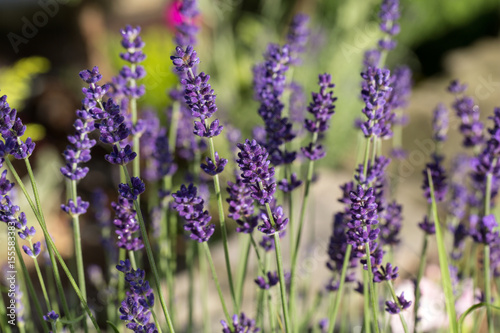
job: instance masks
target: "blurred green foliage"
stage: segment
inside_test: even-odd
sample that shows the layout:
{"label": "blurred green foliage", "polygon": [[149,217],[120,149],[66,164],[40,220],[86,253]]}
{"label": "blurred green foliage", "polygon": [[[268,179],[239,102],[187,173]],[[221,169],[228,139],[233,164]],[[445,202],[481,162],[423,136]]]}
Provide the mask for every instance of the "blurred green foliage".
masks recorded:
{"label": "blurred green foliage", "polygon": [[[253,100],[252,81],[252,66],[262,60],[268,43],[284,43],[288,23],[296,11],[303,11],[310,16],[311,39],[301,66],[294,69],[292,78],[302,84],[309,103],[310,92],[316,90],[317,75],[326,72],[331,74],[336,85],[335,94],[338,98],[336,111],[325,145],[331,151],[322,163],[332,166],[342,163],[352,167],[355,160],[352,153],[357,141],[357,135],[352,125],[355,118],[359,116],[362,106],[360,99],[360,75],[363,53],[368,49],[374,47],[381,35],[378,25],[379,0],[295,1],[264,0],[252,2],[237,0],[200,0],[201,26],[197,49],[201,62],[198,69],[210,74],[212,86],[217,94],[218,117],[242,129],[243,138],[250,138],[252,127],[263,124],[257,113],[258,103]],[[420,43],[442,36],[452,29],[464,25],[483,13],[498,9],[498,0],[479,0],[472,2],[468,0],[401,0],[401,34],[397,36],[398,47],[390,53],[386,63],[391,69],[398,65],[406,64],[417,70],[421,65],[411,49]],[[147,77],[143,80],[147,93],[139,102],[142,107],[150,106],[162,111],[169,103],[166,91],[177,83],[169,57],[174,51],[171,34],[164,26],[152,26],[144,30]],[[116,33],[111,51],[117,71],[125,63],[118,57],[120,36]]]}
{"label": "blurred green foliage", "polygon": [[[0,68],[0,83],[1,95],[7,95],[10,106],[16,109],[21,112],[26,100],[32,95],[31,88],[32,80],[39,74],[47,73],[50,68],[50,63],[46,58],[35,56],[19,59],[13,66],[5,68]],[[26,125],[26,131],[22,138],[30,137],[35,141],[42,139],[46,133],[45,129],[41,124],[30,123]]]}

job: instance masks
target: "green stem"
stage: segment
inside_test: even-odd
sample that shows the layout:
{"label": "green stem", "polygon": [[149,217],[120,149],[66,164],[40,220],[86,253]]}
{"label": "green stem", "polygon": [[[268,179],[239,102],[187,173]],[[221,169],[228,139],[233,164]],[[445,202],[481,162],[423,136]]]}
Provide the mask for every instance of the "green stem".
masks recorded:
{"label": "green stem", "polygon": [[240,263],[238,271],[237,288],[237,300],[238,304],[242,304],[243,296],[244,282],[246,275],[248,267],[248,264],[251,246],[251,241],[250,237],[246,236],[243,245],[243,260],[240,260]]}
{"label": "green stem", "polygon": [[40,268],[36,259],[37,258],[33,258],[35,268],[37,275],[42,291],[42,292],[46,306],[49,311],[52,310],[51,307],[51,305],[46,288],[42,273],[41,272]]}
{"label": "green stem", "polygon": [[363,287],[364,294],[364,298],[363,296],[364,303],[363,324],[364,328],[363,332],[369,333],[371,332],[370,319],[370,306],[369,285],[369,278],[368,273],[367,271],[363,271],[363,275],[364,289]]}
{"label": "green stem", "polygon": [[210,250],[208,246],[207,242],[203,242],[203,244],[202,245],[209,263],[209,264],[214,282],[216,286],[222,307],[228,324],[232,326],[232,321],[226,306],[223,295],[217,275],[211,254]]}
{"label": "green stem", "polygon": [[336,293],[331,292],[331,303],[330,310],[328,316],[329,320],[329,324],[328,333],[333,333],[335,326],[337,316],[341,301],[348,265],[349,267],[351,253],[352,249],[352,245],[348,244],[345,255],[342,268],[339,287]]}
{"label": "green stem", "polygon": [[[239,313],[239,306],[236,299],[236,295],[233,281],[229,255],[227,229],[225,222],[225,216],[224,212],[222,195],[220,187],[219,176],[217,173],[213,178],[215,191],[216,196],[218,205],[219,218],[221,229],[224,251],[226,268],[228,276],[228,280],[235,313]],[[212,137],[208,139],[209,141],[210,152],[213,163],[216,163],[214,141]],[[205,126],[208,127],[209,126],[207,118],[205,121]]]}
{"label": "green stem", "polygon": [[193,328],[194,300],[194,260],[196,248],[196,242],[189,242],[186,253],[186,264],[188,268],[188,283],[189,287],[188,292],[188,332],[193,332]]}
{"label": "green stem", "polygon": [[432,209],[436,233],[436,239],[438,247],[438,252],[444,292],[446,305],[451,331],[455,333],[457,332],[456,312],[454,303],[454,299],[448,263],[447,254],[437,211],[437,207],[434,192],[434,187],[430,169],[427,169],[428,183],[429,181],[432,204]]}
{"label": "green stem", "polygon": [[[401,308],[401,305],[398,298],[396,294],[393,286],[391,281],[389,280],[388,279],[387,283],[389,287],[391,294],[395,303]],[[400,310],[399,315],[400,319],[403,326],[404,332],[407,333],[409,332],[408,327],[405,320],[403,315],[401,311]]]}
{"label": "green stem", "polygon": [[[276,259],[280,284],[280,289],[282,308],[284,317],[285,325],[285,333],[291,333],[292,331],[288,310],[288,306],[286,296],[286,287],[285,280],[280,243],[279,232],[276,232],[272,235],[274,236],[275,246]],[[272,226],[274,227],[275,223],[269,203],[266,203],[266,208],[268,216]],[[262,188],[262,184],[258,185]]]}
{"label": "green stem", "polygon": [[[208,299],[208,286],[207,279],[205,278],[208,274],[207,266],[206,261],[199,258],[199,266],[200,272],[199,277],[200,275],[202,281],[201,290],[202,306],[203,316],[202,314],[203,320],[203,333],[210,333],[211,328],[210,325],[210,319]],[[198,252],[201,257],[203,243],[197,243]]]}
{"label": "green stem", "polygon": [[[161,290],[161,284],[152,249],[150,244],[141,209],[138,201],[134,199],[134,207],[136,211],[139,224],[141,232],[142,239],[145,247],[148,259],[153,275],[158,295],[164,315],[168,325],[170,332],[174,333],[174,328],[171,319],[170,315],[166,306],[165,300]],[[130,187],[131,185],[130,176],[126,167],[127,166],[122,165],[122,169],[125,174]]]}
{"label": "green stem", "polygon": [[[42,209],[34,174],[27,156],[24,160],[27,170],[35,199],[36,205],[32,201],[22,181],[12,165],[9,159],[5,159],[6,165],[14,176],[23,193],[28,201],[43,231],[47,246],[47,250],[49,254],[59,295],[62,303],[65,314],[71,321],[71,316],[62,284],[54,253],[60,257],[60,255],[54,244],[46,226],[45,220]],[[69,328],[72,333],[74,332],[74,327],[70,323]],[[69,273],[72,279],[72,277],[68,269],[67,275]],[[81,292],[78,289],[78,294]]]}
{"label": "green stem", "polygon": [[[290,303],[289,307],[292,314],[294,318],[296,317],[294,313],[296,298],[296,270],[299,251],[302,231],[306,213],[312,179],[313,175],[314,167],[314,161],[309,159],[308,165],[306,181],[305,185],[304,196],[302,202],[300,214],[299,221],[295,243],[291,248],[292,252],[291,270],[290,279]],[[318,139],[318,134],[314,132],[312,141],[314,145]]]}
{"label": "green stem", "polygon": [[[73,232],[75,249],[75,253],[77,268],[77,274],[79,287],[83,296],[86,301],[87,299],[84,265],[83,262],[82,249],[81,242],[80,227],[79,220],[78,216],[72,216],[73,226]],[[84,332],[88,332],[88,328],[86,320],[83,320]],[[76,203],[76,198],[73,198],[74,202]]]}
{"label": "green stem", "polygon": [[41,306],[30,276],[18,244],[17,239],[16,241],[15,248],[18,261],[19,261],[23,273],[24,279],[27,285],[28,292],[35,307],[37,313],[41,322],[43,328],[45,332],[49,332],[49,328],[43,318],[44,313]]}
{"label": "green stem", "polygon": [[377,315],[378,311],[377,309],[378,305],[377,300],[375,296],[375,287],[373,281],[373,277],[371,261],[371,256],[369,242],[365,243],[365,252],[367,259],[367,264],[368,272],[367,270],[369,289],[370,293],[370,297],[372,309],[373,322],[375,326],[375,332],[379,333],[379,325]]}
{"label": "green stem", "polygon": [[127,250],[129,260],[130,260],[132,268],[135,270],[137,270],[137,266],[136,262],[135,255],[134,251],[130,250],[128,252]]}
{"label": "green stem", "polygon": [[[423,243],[422,250],[420,258],[419,269],[417,275],[417,279],[415,285],[415,293],[414,314],[414,318],[418,318],[418,313],[420,298],[420,282],[424,274],[425,267],[426,263],[427,252],[428,242],[428,235],[429,234],[425,233]],[[417,333],[418,320],[415,320],[414,329],[414,333]]]}

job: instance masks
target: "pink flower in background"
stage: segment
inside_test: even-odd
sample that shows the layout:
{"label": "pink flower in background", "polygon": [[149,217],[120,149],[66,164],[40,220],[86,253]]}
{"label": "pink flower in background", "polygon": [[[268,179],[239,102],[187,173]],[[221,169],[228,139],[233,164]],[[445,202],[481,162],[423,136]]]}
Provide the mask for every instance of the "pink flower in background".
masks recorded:
{"label": "pink flower in background", "polygon": [[173,1],[168,3],[165,8],[164,10],[164,14],[163,16],[166,24],[170,29],[174,30],[176,26],[180,25],[181,24],[183,20],[182,16],[180,12],[180,8],[182,3],[183,2],[179,0],[175,0]]}
{"label": "pink flower in background", "polygon": [[163,14],[164,21],[168,28],[175,32],[177,27],[183,23],[189,22],[197,26],[199,15],[193,18],[184,16],[181,12],[182,0],[175,0],[169,2],[165,7]]}

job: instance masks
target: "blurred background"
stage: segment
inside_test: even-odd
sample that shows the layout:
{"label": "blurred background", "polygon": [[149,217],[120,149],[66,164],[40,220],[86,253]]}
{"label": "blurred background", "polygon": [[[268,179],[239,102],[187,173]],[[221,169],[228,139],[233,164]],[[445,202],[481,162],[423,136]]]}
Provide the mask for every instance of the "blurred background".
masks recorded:
{"label": "blurred background", "polygon": [[[28,133],[37,143],[34,159],[46,206],[52,213],[51,223],[57,224],[59,228],[52,228],[60,249],[69,256],[72,248],[67,218],[58,208],[64,197],[64,182],[58,170],[62,164],[61,156],[82,98],[79,71],[98,65],[106,83],[122,66],[119,30],[127,24],[142,26],[145,44],[146,94],[139,101],[140,108],[164,114],[171,102],[166,92],[177,83],[169,57],[175,48],[172,40],[175,24],[175,2],[162,0],[120,0],[108,1],[64,0],[0,0],[0,94],[7,94],[11,106],[17,108],[23,121],[28,124]],[[328,218],[324,228],[329,230],[332,210],[339,208],[330,205],[338,195],[330,189],[351,176],[356,159],[357,133],[352,123],[363,107],[359,98],[361,62],[364,51],[374,46],[380,37],[377,14],[380,2],[373,0],[199,0],[200,14],[197,20],[200,30],[198,53],[201,60],[200,69],[211,75],[211,83],[217,95],[218,117],[242,130],[244,138],[251,137],[252,128],[262,123],[257,113],[258,103],[252,99],[252,66],[260,60],[268,42],[284,43],[287,27],[294,14],[304,12],[310,16],[311,37],[301,66],[295,69],[294,78],[303,85],[307,103],[315,87],[318,73],[329,72],[336,84],[337,107],[327,139],[328,155],[321,163],[327,181],[316,190],[319,209],[316,215]],[[423,142],[430,137],[432,111],[439,101],[449,104],[453,98],[445,92],[450,79],[457,78],[469,84],[468,93],[474,96],[485,120],[500,103],[500,0],[401,0],[401,33],[397,36],[398,46],[387,58],[389,69],[406,63],[413,71],[414,89],[407,111],[411,121],[403,133],[403,146],[409,153],[396,172],[405,180],[403,202],[411,223],[416,224],[423,214],[424,201],[418,191],[422,170],[427,160],[412,158],[412,152],[421,151]],[[91,174],[78,186],[84,195],[98,185],[108,185],[112,192],[117,179],[109,174],[107,163],[101,157],[91,160]],[[82,232],[86,247],[98,249],[100,245],[96,237],[92,238],[92,221],[87,221],[89,228]],[[458,151],[461,139],[453,128],[444,151]],[[93,155],[104,155],[104,148],[97,147]],[[222,146],[225,139],[218,137]]]}

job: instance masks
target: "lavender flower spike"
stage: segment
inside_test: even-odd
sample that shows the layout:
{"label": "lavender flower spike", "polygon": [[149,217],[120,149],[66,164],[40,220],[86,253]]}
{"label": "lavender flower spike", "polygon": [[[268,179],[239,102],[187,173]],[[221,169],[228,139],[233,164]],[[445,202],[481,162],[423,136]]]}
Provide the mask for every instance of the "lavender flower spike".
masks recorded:
{"label": "lavender flower spike", "polygon": [[319,93],[312,92],[312,100],[307,109],[314,117],[314,119],[305,119],[305,128],[310,132],[315,134],[313,141],[306,147],[302,147],[302,153],[309,159],[314,161],[324,157],[326,153],[324,151],[321,145],[317,145],[317,135],[326,131],[329,126],[328,121],[334,113],[335,106],[334,103],[338,98],[333,97],[333,89],[335,86],[331,81],[331,75],[324,73],[326,74],[319,75],[318,83],[320,87]]}
{"label": "lavender flower spike", "polygon": [[361,124],[361,128],[366,138],[375,137],[386,139],[392,137],[391,123],[394,117],[394,114],[389,103],[385,103],[392,89],[390,86],[391,80],[390,71],[386,69],[382,69],[374,67],[368,67],[361,75],[364,80],[362,83],[362,89],[361,93],[365,106],[362,111],[368,119]]}
{"label": "lavender flower spike", "polygon": [[225,320],[221,320],[221,324],[223,328],[221,333],[255,333],[261,330],[255,326],[255,320],[248,318],[243,312],[239,316],[235,314],[232,318],[233,322],[232,323],[233,330],[230,326]]}
{"label": "lavender flower spike", "polygon": [[24,143],[20,138],[24,133],[26,129],[26,127],[18,116],[16,109],[11,109],[7,101],[7,96],[5,95],[0,98],[0,132],[4,140],[0,145],[2,153],[0,160],[0,166],[3,165],[5,155],[11,155],[17,159],[21,159],[28,158],[32,153],[35,147],[35,143],[32,142],[31,138],[27,138]]}
{"label": "lavender flower spike", "polygon": [[390,50],[394,49],[396,45],[396,41],[393,40],[392,37],[400,32],[400,25],[395,21],[400,18],[399,4],[399,0],[384,0],[382,3],[379,14],[381,20],[380,29],[387,34],[387,37],[380,40],[379,43],[379,47],[383,50]]}
{"label": "lavender flower spike", "polygon": [[263,205],[272,201],[276,188],[276,183],[273,177],[274,175],[274,168],[270,166],[269,155],[264,147],[260,145],[254,140],[251,141],[247,139],[244,144],[239,144],[237,145],[240,150],[237,161],[239,167],[241,171],[241,176],[243,180],[243,183],[248,184],[251,191],[251,196],[254,200],[258,200],[261,205]]}
{"label": "lavender flower spike", "polygon": [[446,107],[441,103],[434,109],[433,118],[433,137],[436,142],[441,142],[446,141],[449,121],[448,111]]}
{"label": "lavender flower spike", "polygon": [[172,194],[174,201],[172,205],[173,209],[177,210],[180,216],[184,218],[185,222],[184,227],[185,230],[190,232],[190,238],[199,242],[207,242],[213,234],[215,228],[214,224],[209,224],[211,217],[206,209],[204,211],[204,201],[201,197],[197,195],[197,189],[192,183],[187,187],[182,184],[180,190]]}

